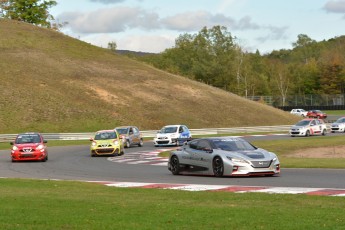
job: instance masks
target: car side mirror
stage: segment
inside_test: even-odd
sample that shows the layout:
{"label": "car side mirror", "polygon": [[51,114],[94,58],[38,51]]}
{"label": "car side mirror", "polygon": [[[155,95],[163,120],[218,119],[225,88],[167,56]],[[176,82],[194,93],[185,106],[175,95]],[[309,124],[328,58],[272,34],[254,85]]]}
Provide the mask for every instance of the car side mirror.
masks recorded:
{"label": "car side mirror", "polygon": [[10,145],[13,145],[15,143],[11,142],[10,141]]}
{"label": "car side mirror", "polygon": [[44,140],[43,143],[48,143],[48,141],[46,140]]}
{"label": "car side mirror", "polygon": [[94,138],[90,138],[90,141],[94,141]]}

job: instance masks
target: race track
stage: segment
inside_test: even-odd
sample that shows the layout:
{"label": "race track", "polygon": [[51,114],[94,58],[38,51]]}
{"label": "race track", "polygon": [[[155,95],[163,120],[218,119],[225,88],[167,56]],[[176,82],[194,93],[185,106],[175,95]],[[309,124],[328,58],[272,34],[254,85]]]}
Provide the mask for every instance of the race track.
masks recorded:
{"label": "race track", "polygon": [[[327,169],[281,169],[281,176],[269,177],[235,177],[217,178],[209,176],[173,176],[164,164],[164,159],[156,159],[152,152],[163,148],[155,148],[151,142],[146,142],[144,147],[134,147],[127,149],[125,156],[112,158],[104,157],[99,157],[91,158],[89,154],[89,145],[78,146],[56,147],[49,147],[49,159],[46,163],[40,162],[24,162],[12,163],[10,159],[10,150],[0,150],[0,177],[19,178],[56,179],[72,180],[95,181],[136,182],[159,183],[190,184],[223,185],[262,186],[291,187],[320,188],[338,188],[345,189],[345,170]],[[277,136],[255,137],[244,137],[249,140],[260,139],[291,138],[286,136]]]}

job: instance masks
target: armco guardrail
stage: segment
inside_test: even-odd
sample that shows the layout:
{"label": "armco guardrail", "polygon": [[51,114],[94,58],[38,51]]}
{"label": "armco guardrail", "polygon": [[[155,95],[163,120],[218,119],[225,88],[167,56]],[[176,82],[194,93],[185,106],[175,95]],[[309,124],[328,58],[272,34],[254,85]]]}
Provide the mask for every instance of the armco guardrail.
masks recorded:
{"label": "armco guardrail", "polygon": [[[194,129],[190,130],[193,135],[210,135],[225,134],[242,133],[265,132],[288,132],[292,125],[281,125],[279,126],[263,126],[245,127],[223,128],[216,128]],[[89,133],[42,133],[43,137],[47,140],[87,140],[94,136],[94,131]],[[9,142],[14,140],[17,134],[0,134],[0,142]],[[157,134],[158,130],[149,130],[145,131],[141,131],[143,137],[153,137]]]}

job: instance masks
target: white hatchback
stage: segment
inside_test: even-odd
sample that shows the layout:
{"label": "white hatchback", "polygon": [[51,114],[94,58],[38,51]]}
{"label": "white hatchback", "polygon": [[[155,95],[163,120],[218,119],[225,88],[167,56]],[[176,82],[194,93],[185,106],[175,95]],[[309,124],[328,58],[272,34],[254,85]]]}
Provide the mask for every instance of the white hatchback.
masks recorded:
{"label": "white hatchback", "polygon": [[314,119],[310,118],[308,119],[304,119],[300,121],[296,124],[290,129],[289,134],[292,136],[290,137],[298,136],[302,136],[321,135],[326,135],[327,133],[327,125],[320,119]]}
{"label": "white hatchback", "polygon": [[345,117],[342,117],[338,119],[338,120],[331,124],[331,131],[332,133],[337,132],[345,132]]}
{"label": "white hatchback", "polygon": [[192,137],[191,133],[187,127],[188,126],[182,125],[167,125],[169,126],[164,126],[157,134],[153,141],[155,146],[159,146],[176,145],[176,146],[181,145],[185,142],[183,139],[187,139]]}
{"label": "white hatchback", "polygon": [[307,111],[306,111],[303,109],[293,109],[289,112],[292,114],[304,117],[308,116],[307,115]]}

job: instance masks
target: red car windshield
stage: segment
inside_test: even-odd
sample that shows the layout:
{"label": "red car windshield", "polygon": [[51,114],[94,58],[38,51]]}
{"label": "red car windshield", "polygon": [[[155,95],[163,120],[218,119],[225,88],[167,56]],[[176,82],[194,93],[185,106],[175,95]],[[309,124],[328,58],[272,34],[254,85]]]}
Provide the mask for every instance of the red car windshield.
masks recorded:
{"label": "red car windshield", "polygon": [[32,143],[41,143],[41,139],[39,135],[37,134],[20,134],[22,135],[18,135],[15,141],[15,144],[19,144]]}

